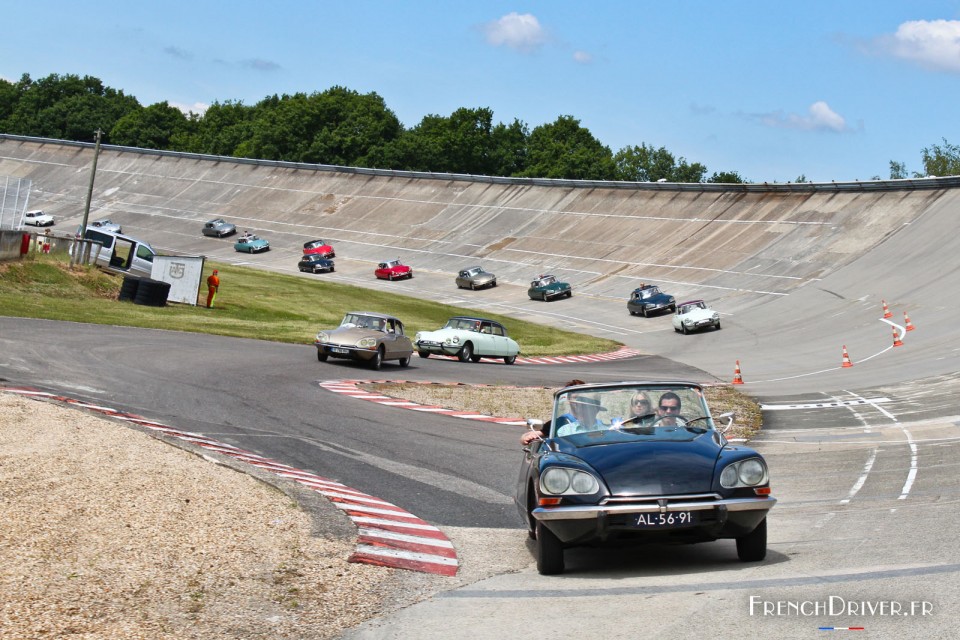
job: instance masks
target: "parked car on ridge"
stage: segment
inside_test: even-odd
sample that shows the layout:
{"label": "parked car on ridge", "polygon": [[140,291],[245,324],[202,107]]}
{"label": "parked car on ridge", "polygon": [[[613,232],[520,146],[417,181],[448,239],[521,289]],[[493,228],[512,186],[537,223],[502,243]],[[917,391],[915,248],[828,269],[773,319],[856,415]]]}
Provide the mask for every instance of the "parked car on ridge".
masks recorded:
{"label": "parked car on ridge", "polygon": [[122,234],[122,228],[120,224],[108,219],[99,220],[93,221],[88,224],[88,228],[92,228],[111,233]]}

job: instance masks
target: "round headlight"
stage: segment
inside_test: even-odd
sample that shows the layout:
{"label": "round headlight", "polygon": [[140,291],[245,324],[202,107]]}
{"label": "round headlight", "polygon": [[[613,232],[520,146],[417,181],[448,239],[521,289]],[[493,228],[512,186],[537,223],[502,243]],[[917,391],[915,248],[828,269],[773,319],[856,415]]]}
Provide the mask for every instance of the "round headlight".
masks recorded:
{"label": "round headlight", "polygon": [[359,340],[356,346],[363,348],[370,348],[375,346],[377,342],[376,338],[367,337]]}
{"label": "round headlight", "polygon": [[737,485],[738,481],[738,477],[736,465],[729,465],[722,471],[720,479],[722,487],[731,488]]}
{"label": "round headlight", "polygon": [[599,488],[598,482],[592,475],[582,472],[575,472],[571,482],[571,488],[575,493],[584,494],[592,494],[597,492]]}
{"label": "round headlight", "polygon": [[317,342],[327,342],[329,339],[329,335],[325,332],[319,332],[316,337]]}
{"label": "round headlight", "polygon": [[765,469],[763,463],[757,459],[750,459],[742,462],[739,466],[739,470],[738,474],[741,482],[748,486],[755,486],[762,483],[765,477]]}
{"label": "round headlight", "polygon": [[421,332],[417,332],[415,335],[414,341],[418,343],[421,339]]}
{"label": "round headlight", "polygon": [[557,495],[562,494],[570,487],[570,479],[567,470],[559,468],[550,468],[541,477],[541,487],[545,492]]}

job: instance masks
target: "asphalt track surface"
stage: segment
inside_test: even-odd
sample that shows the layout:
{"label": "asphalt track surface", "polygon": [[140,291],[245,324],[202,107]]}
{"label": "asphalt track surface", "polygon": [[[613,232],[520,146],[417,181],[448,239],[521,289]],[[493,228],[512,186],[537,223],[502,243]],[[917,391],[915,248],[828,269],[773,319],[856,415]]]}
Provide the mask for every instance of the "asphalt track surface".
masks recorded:
{"label": "asphalt track surface", "polygon": [[[612,635],[634,637],[812,637],[823,627],[863,627],[868,637],[953,638],[960,623],[960,550],[956,543],[960,440],[958,333],[954,322],[960,248],[953,209],[960,198],[949,192],[861,252],[773,296],[761,287],[718,295],[724,330],[682,337],[671,330],[669,316],[646,319],[627,316],[624,301],[584,282],[571,299],[548,304],[526,300],[524,285],[510,281],[488,292],[456,292],[449,271],[422,269],[411,282],[371,283],[370,259],[338,258],[336,280],[372,286],[616,338],[652,355],[595,364],[513,365],[414,359],[408,369],[388,363],[377,373],[343,362],[317,363],[312,347],[156,331],[0,318],[0,379],[115,406],[278,459],[398,504],[437,526],[475,530],[478,537],[527,546],[512,499],[520,457],[517,440],[522,428],[416,413],[339,396],[319,387],[323,380],[368,378],[555,386],[573,377],[594,381],[646,378],[730,381],[738,359],[747,391],[764,405],[764,432],[750,444],[767,456],[778,504],[770,514],[769,553],[764,564],[739,564],[731,541],[675,548],[569,550],[563,576],[542,578],[531,565],[446,592],[347,634],[350,638],[396,637],[491,638],[518,635],[564,638]],[[173,226],[168,219],[159,246],[197,252],[191,219]],[[295,253],[278,244],[274,252],[243,260],[261,268],[290,271]],[[237,260],[226,241],[203,239],[206,254],[219,260]],[[904,333],[889,323],[902,325],[905,310],[917,329]],[[848,346],[854,367],[841,367],[843,345]],[[891,304],[893,317],[882,318],[881,297]],[[263,219],[257,230],[264,236],[272,223]],[[883,205],[896,212],[897,195]],[[894,330],[904,345],[893,347]]]}

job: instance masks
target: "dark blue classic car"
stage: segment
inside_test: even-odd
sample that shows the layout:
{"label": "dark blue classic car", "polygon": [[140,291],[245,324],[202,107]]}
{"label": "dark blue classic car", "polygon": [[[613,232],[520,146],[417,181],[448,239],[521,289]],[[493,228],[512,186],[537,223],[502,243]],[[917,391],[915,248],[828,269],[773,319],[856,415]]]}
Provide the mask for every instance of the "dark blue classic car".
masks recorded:
{"label": "dark blue classic car", "polygon": [[627,306],[630,315],[642,315],[646,317],[653,313],[659,313],[664,311],[668,311],[672,313],[676,311],[676,302],[673,296],[663,293],[657,286],[643,284],[632,292],[628,301]]}
{"label": "dark blue classic car", "polygon": [[771,496],[767,466],[762,456],[752,449],[728,443],[709,412],[701,386],[695,383],[624,382],[568,386],[555,393],[553,419],[545,425],[530,420],[531,428],[542,426],[543,435],[525,448],[514,501],[536,542],[537,568],[542,575],[563,572],[565,547],[612,542],[622,544],[707,542],[723,538],[735,539],[739,560],[746,562],[762,561],[766,554],[766,516],[777,500]]}
{"label": "dark blue classic car", "polygon": [[315,273],[322,272],[331,272],[335,271],[335,264],[332,259],[326,258],[319,254],[304,254],[298,262],[298,271]]}

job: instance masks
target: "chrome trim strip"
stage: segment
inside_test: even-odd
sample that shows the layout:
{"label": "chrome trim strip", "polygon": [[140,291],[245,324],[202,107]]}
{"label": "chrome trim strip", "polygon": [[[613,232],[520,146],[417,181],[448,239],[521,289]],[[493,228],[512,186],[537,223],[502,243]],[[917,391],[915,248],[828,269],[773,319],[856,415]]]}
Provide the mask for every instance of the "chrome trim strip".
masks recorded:
{"label": "chrome trim strip", "polygon": [[778,500],[771,498],[737,498],[705,502],[682,502],[668,503],[664,512],[656,501],[644,504],[617,505],[613,504],[601,505],[573,505],[553,507],[539,507],[532,510],[532,514],[536,520],[566,520],[595,519],[612,514],[651,513],[712,510],[718,507],[724,507],[729,511],[750,511],[771,510]]}

